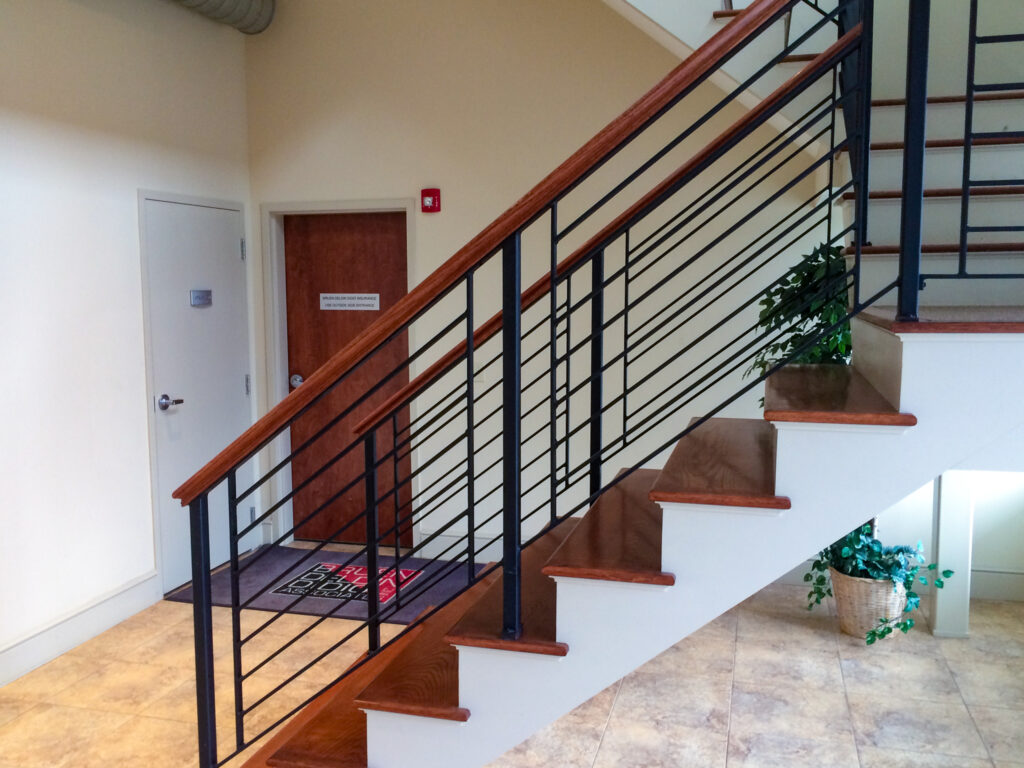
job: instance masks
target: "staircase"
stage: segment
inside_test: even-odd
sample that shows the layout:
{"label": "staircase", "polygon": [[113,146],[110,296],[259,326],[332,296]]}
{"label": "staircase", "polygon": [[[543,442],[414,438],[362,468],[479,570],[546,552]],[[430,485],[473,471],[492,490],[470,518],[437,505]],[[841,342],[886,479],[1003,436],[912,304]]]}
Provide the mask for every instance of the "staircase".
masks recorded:
{"label": "staircase", "polygon": [[[1018,389],[1024,370],[1024,273],[1011,260],[1024,246],[991,237],[1013,231],[1021,173],[983,153],[1021,143],[1015,131],[999,137],[972,134],[974,83],[960,109],[968,130],[924,146],[924,83],[909,77],[906,133],[887,115],[905,105],[871,100],[872,6],[871,1],[759,0],[719,31],[653,89],[175,492],[192,519],[200,757],[203,768],[225,763],[244,752],[249,766],[390,768],[483,765],[749,596],[851,529],[1024,424]],[[243,557],[237,543],[274,515],[290,517],[284,545],[317,515],[337,526],[337,534],[309,548],[310,558],[341,541],[347,562],[366,565],[365,619],[340,623],[327,616],[286,632],[284,620],[306,597],[275,613],[253,615],[240,577],[263,553]],[[758,301],[817,243],[846,247],[847,271],[820,281],[821,295],[849,295],[849,314],[812,335],[852,322],[854,355],[852,367],[774,364],[765,376],[745,375],[754,357],[781,340],[758,323]],[[220,503],[231,538],[231,648],[215,648],[208,539]],[[466,579],[461,592],[445,604],[427,604],[431,578],[401,588],[401,598],[382,602],[378,581],[413,557]],[[409,354],[399,371],[365,379],[365,394],[341,402],[331,389],[397,343]],[[791,10],[814,13],[801,39],[777,41],[774,34]],[[281,661],[325,629],[338,636],[283,673]],[[687,100],[705,94],[726,67],[736,86],[697,112]],[[421,607],[419,618],[397,634],[386,624],[399,603]],[[1017,94],[1005,89],[979,99],[980,109],[1016,108]],[[961,162],[938,174],[924,170],[934,154],[953,149]],[[288,429],[300,419],[317,421],[306,444],[291,444]],[[970,187],[970,227],[947,225]],[[953,273],[936,276],[931,256],[954,252]],[[347,660],[324,689],[323,667],[340,653]],[[897,214],[925,223],[923,244]],[[253,653],[268,636],[282,645],[268,654]],[[903,175],[893,173],[890,152],[905,158]],[[916,0],[910,6],[912,25],[928,10]],[[356,523],[367,535],[355,543],[346,532]],[[246,523],[237,512],[254,503],[258,512]],[[250,460],[261,454],[264,467],[253,477]],[[381,553],[394,553],[396,564],[379,567]],[[800,47],[823,40],[819,53]]]}

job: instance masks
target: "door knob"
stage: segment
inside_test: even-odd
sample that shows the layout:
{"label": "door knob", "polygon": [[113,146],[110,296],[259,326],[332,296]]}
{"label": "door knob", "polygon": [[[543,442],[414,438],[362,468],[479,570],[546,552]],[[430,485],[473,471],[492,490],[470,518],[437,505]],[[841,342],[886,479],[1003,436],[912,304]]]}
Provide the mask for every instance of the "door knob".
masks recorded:
{"label": "door knob", "polygon": [[172,399],[168,394],[162,394],[157,401],[157,405],[161,411],[166,411],[173,405],[179,405],[184,403],[184,399]]}
{"label": "door knob", "polygon": [[298,374],[294,374],[290,376],[289,382],[292,387],[295,388],[299,387],[304,381],[303,375]]}

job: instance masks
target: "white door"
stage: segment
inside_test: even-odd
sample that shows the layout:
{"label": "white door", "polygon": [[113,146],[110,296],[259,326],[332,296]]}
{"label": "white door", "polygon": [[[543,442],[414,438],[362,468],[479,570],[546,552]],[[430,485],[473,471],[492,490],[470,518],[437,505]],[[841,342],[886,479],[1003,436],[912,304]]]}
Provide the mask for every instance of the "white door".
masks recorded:
{"label": "white door", "polygon": [[[142,203],[142,237],[150,367],[150,400],[157,531],[162,583],[165,594],[191,579],[189,513],[171,493],[252,423],[246,377],[249,371],[246,271],[242,256],[243,220],[241,209],[182,203],[144,197]],[[214,567],[229,559],[226,490],[223,483],[210,497],[211,560]],[[247,486],[252,475],[239,475],[239,490]],[[161,396],[176,402],[161,408]],[[248,511],[239,520],[249,522]]]}

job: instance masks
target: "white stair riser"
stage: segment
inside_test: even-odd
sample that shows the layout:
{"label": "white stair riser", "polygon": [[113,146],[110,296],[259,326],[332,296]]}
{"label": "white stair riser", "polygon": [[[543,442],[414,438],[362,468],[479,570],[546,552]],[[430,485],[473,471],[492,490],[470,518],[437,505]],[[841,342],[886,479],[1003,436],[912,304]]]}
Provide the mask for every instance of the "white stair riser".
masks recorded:
{"label": "white stair riser", "polygon": [[1024,377],[1024,335],[882,335],[857,321],[858,341],[865,342],[875,334],[879,349],[858,354],[858,364],[891,395],[899,374],[901,409],[916,414],[920,424],[911,428],[779,423],[778,427],[776,492],[790,497],[794,506],[780,515],[743,514],[704,505],[664,505],[662,567],[676,576],[676,586],[666,588],[577,579],[557,579],[557,638],[569,644],[569,656],[558,658],[474,648],[459,648],[460,703],[472,712],[467,724],[377,712],[367,712],[369,768],[467,768],[484,764],[791,569],[796,564],[931,479],[1020,427],[1019,383]]}
{"label": "white stair riser", "polygon": [[[1024,145],[976,146],[972,152],[971,179],[985,179],[1024,178]],[[963,148],[929,148],[926,155],[925,174],[925,184],[926,188],[957,187],[962,186],[963,160]],[[876,150],[871,153],[870,186],[872,190],[889,190],[902,188],[903,150]]]}
{"label": "white stair riser", "polygon": [[[926,281],[925,289],[920,295],[921,306],[1018,306],[1024,298],[1024,280],[958,279],[931,279]],[[898,272],[897,255],[865,256],[861,268],[861,296],[871,296],[896,279]],[[1024,274],[1024,254],[975,254],[968,255],[968,274]],[[958,267],[958,257],[954,255],[925,255],[922,262],[924,274],[955,274]],[[891,305],[896,303],[896,292],[892,291],[881,303]]]}
{"label": "white stair riser", "polygon": [[[924,199],[923,218],[923,230],[926,243],[954,243],[960,240],[961,197]],[[1024,196],[972,196],[969,202],[968,222],[972,225],[1018,225],[1024,218]],[[870,200],[868,215],[868,241],[877,244],[894,244],[899,242],[902,199]],[[1024,233],[1004,233],[976,232],[969,235],[969,242],[1005,242],[1009,240],[1024,239]]]}
{"label": "white stair riser", "polygon": [[[1024,124],[1024,100],[982,101],[975,104],[973,130],[991,132],[1013,129]],[[926,129],[928,138],[938,139],[963,137],[964,132],[965,105],[961,103],[946,104],[929,104],[926,117]],[[873,141],[902,141],[904,134],[904,109],[900,107],[875,107],[872,111],[871,133]]]}

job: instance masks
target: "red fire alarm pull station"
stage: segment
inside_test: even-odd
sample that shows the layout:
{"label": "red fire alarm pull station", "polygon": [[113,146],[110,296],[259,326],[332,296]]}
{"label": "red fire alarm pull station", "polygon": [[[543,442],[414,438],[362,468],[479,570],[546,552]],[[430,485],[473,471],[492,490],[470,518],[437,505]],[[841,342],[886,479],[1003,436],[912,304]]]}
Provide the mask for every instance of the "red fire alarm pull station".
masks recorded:
{"label": "red fire alarm pull station", "polygon": [[424,212],[439,212],[441,209],[441,204],[440,189],[434,188],[421,190],[421,210]]}

